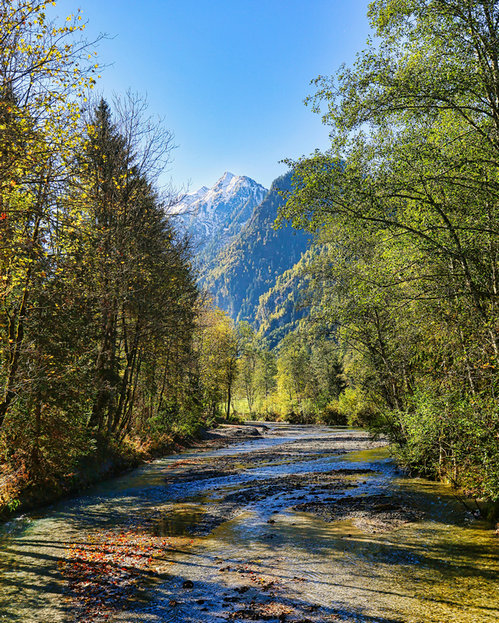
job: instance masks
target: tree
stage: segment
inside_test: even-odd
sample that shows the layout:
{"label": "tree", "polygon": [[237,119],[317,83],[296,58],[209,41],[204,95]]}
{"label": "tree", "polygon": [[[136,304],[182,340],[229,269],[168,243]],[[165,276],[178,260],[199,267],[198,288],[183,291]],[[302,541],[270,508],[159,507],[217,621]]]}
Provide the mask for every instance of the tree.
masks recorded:
{"label": "tree", "polygon": [[79,12],[60,26],[46,22],[45,3],[16,0],[2,0],[0,7],[0,122],[2,132],[0,142],[0,265],[3,289],[0,307],[0,428],[25,382],[25,356],[29,353],[27,323],[49,266],[54,267],[53,259],[48,261],[49,251],[60,246],[60,225],[67,227],[73,223],[57,223],[57,200],[61,184],[67,173],[67,159],[80,140],[77,130],[80,107],[86,91],[95,81],[93,76],[96,66],[90,64],[87,57],[92,56],[88,43],[75,38],[83,29]]}
{"label": "tree", "polygon": [[161,445],[173,429],[192,432],[202,419],[202,393],[195,339],[196,322],[201,304],[188,241],[177,234],[165,210],[175,197],[159,188],[158,175],[170,159],[173,134],[146,112],[146,101],[130,94],[115,101],[113,110],[103,99],[95,105],[85,103],[97,67],[87,44],[77,38],[82,29],[79,12],[60,26],[46,22],[44,3],[19,0],[0,0],[0,430],[0,463],[25,476],[27,481],[43,483],[47,491],[59,490],[84,457],[94,454],[96,449],[119,452],[125,443],[128,450]]}
{"label": "tree", "polygon": [[297,332],[287,334],[279,345],[277,361],[277,390],[285,415],[295,416],[298,415],[302,416],[305,415],[304,400],[306,397],[306,391],[310,378],[310,354],[309,350]]}
{"label": "tree", "polygon": [[210,417],[215,417],[221,403],[225,401],[225,417],[230,420],[230,412],[234,386],[237,376],[238,342],[234,324],[227,314],[217,308],[208,307],[200,319],[199,354],[200,378],[204,392],[206,408]]}
{"label": "tree", "polygon": [[[294,163],[294,188],[280,216],[321,235],[324,244],[330,244],[328,284],[323,301],[344,343],[361,354],[364,370],[357,372],[384,400],[397,439],[407,445],[409,462],[414,460],[417,414],[436,418],[436,408],[426,408],[428,395],[439,395],[445,426],[434,422],[437,433],[424,459],[420,453],[416,461],[427,461],[433,470],[464,482],[457,466],[460,460],[476,481],[479,462],[491,465],[491,449],[472,451],[471,429],[478,436],[497,435],[497,424],[490,400],[494,401],[498,362],[497,272],[499,220],[498,181],[498,8],[492,0],[382,0],[372,3],[369,15],[378,40],[361,53],[354,67],[341,69],[335,78],[318,77],[316,93],[309,101],[318,112],[324,104],[323,121],[330,127],[331,149]],[[497,477],[491,468],[490,481]]]}
{"label": "tree", "polygon": [[255,377],[257,366],[259,351],[257,343],[256,333],[252,327],[248,322],[245,321],[238,323],[237,328],[239,359],[239,370],[238,374],[240,383],[247,401],[250,414],[252,413],[256,397],[256,390]]}
{"label": "tree", "polygon": [[96,319],[94,367],[94,397],[89,427],[105,434],[123,436],[132,426],[135,402],[141,393],[142,368],[148,364],[156,373],[159,361],[152,358],[152,352],[165,362],[158,404],[154,408],[152,399],[150,416],[155,416],[155,408],[164,409],[166,378],[171,372],[171,354],[166,354],[161,346],[165,341],[171,347],[189,349],[189,339],[185,340],[185,331],[192,333],[198,293],[188,261],[188,247],[184,241],[176,239],[175,233],[163,210],[162,202],[151,181],[163,156],[163,164],[171,149],[171,134],[144,121],[142,101],[128,97],[128,105],[118,104],[117,124],[113,121],[109,106],[102,100],[95,108],[88,125],[89,138],[84,153],[75,160],[75,200],[83,203],[87,216],[88,244],[85,248],[87,270],[88,298]]}
{"label": "tree", "polygon": [[276,377],[277,373],[276,356],[273,351],[262,348],[258,355],[257,364],[255,372],[255,382],[257,390],[262,398],[268,398],[271,393],[276,389]]}

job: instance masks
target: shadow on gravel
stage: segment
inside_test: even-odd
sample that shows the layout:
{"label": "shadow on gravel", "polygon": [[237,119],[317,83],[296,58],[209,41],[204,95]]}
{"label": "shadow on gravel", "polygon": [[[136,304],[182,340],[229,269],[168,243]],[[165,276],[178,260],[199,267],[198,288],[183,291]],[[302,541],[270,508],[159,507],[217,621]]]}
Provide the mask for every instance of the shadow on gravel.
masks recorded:
{"label": "shadow on gravel", "polygon": [[[279,583],[306,582],[308,587],[317,584],[317,592],[327,593],[329,601],[334,603],[336,595],[341,603],[341,595],[350,590],[364,594],[368,599],[389,604],[391,597],[410,599],[414,597],[413,586],[407,586],[403,591],[382,589],[376,586],[374,572],[363,574],[359,572],[352,575],[359,581],[355,584],[343,583],[317,578],[304,578],[281,573],[277,582],[270,583],[261,591],[256,580],[276,572],[271,560],[266,564],[261,560],[253,572],[244,562],[228,560],[220,570],[239,574],[246,583],[242,586],[227,586],[221,583],[193,582],[192,591],[181,591],[174,603],[162,603],[159,610],[154,609],[154,613],[160,617],[167,614],[171,617],[175,613],[181,613],[185,618],[165,618],[165,620],[192,621],[213,621],[234,619],[294,621],[299,622],[322,622],[326,620],[375,622],[380,623],[401,623],[404,619],[368,615],[360,610],[353,613],[342,608],[279,596]],[[343,540],[344,550],[350,554],[358,554],[367,548],[375,559],[394,564],[425,564],[433,568],[438,568],[449,579],[445,561],[438,560],[439,550],[432,551],[432,556],[421,557],[417,562],[411,549],[393,546],[388,543],[375,543],[375,550],[367,539],[349,537]],[[216,570],[219,564],[215,558],[186,550],[177,552],[193,558],[191,563],[183,563],[194,568],[204,567],[208,573]],[[465,583],[468,576],[478,575],[484,579],[496,579],[496,575],[480,569],[478,562],[476,567],[456,566],[449,573]],[[462,608],[463,604],[447,598],[426,595],[423,600],[428,606],[440,604],[454,608]],[[276,603],[280,604],[282,617],[271,616],[266,607]],[[479,609],[484,612],[499,613],[499,606],[480,604]],[[188,579],[179,576],[171,579],[172,588],[182,586]],[[299,567],[302,574],[307,575],[306,561],[302,560]],[[201,615],[208,610],[213,618],[204,619]],[[255,587],[248,588],[248,578],[255,581]],[[229,609],[222,614],[219,609],[230,605]],[[199,605],[204,606],[198,613]],[[244,599],[239,595],[244,592]],[[237,612],[242,616],[235,616]]]}
{"label": "shadow on gravel", "polygon": [[[192,582],[183,576],[172,576],[163,588],[167,589],[163,599],[137,607],[134,611],[136,616],[147,615],[147,621],[152,623],[175,622],[219,623],[229,621],[262,621],[304,623],[322,623],[326,621],[337,621],[343,623],[352,623],[361,621],[365,623],[404,623],[403,619],[384,616],[372,616],[359,610],[354,613],[349,611],[340,605],[323,605],[301,598],[288,598],[279,594],[279,586],[273,582],[259,587],[256,579],[252,584],[251,579],[242,585],[230,588],[222,583],[210,582]],[[179,590],[175,592],[178,587],[186,587]]]}

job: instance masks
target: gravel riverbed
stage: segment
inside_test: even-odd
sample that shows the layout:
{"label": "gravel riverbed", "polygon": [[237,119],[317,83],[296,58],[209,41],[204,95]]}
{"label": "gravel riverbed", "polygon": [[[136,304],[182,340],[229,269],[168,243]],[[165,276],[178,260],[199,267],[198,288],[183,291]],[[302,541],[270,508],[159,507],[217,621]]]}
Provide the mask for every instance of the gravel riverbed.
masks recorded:
{"label": "gravel riverbed", "polygon": [[317,623],[328,621],[383,623],[493,622],[499,617],[498,548],[494,533],[465,513],[446,486],[403,477],[390,459],[384,440],[373,440],[362,430],[253,423],[245,426],[226,426],[207,434],[203,448],[156,461],[122,477],[103,484],[79,498],[58,504],[38,515],[25,516],[4,527],[0,535],[0,621],[33,622],[124,622],[129,623],[259,621]]}

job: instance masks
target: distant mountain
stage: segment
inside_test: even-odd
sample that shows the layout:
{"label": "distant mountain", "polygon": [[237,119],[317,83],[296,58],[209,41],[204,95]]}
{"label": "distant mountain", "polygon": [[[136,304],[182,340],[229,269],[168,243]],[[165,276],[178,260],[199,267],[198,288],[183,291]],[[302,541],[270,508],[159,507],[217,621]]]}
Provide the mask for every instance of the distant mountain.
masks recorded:
{"label": "distant mountain", "polygon": [[215,184],[212,188],[203,187],[196,191],[185,195],[175,209],[180,218],[181,224],[192,238],[200,270],[203,275],[212,266],[215,256],[236,237],[252,215],[255,207],[259,205],[267,194],[268,190],[247,176],[236,176],[227,171]]}
{"label": "distant mountain", "polygon": [[[260,324],[264,319],[266,311],[270,314],[276,314],[275,307],[278,302],[274,295],[270,295],[272,312],[268,302],[259,308],[259,298],[277,285],[280,292],[284,286],[281,276],[299,262],[310,241],[310,235],[302,231],[297,231],[288,226],[275,230],[273,224],[277,216],[278,209],[286,201],[279,191],[291,191],[291,172],[274,181],[270,190],[263,201],[255,208],[251,217],[238,234],[226,247],[221,250],[201,281],[212,294],[217,305],[228,312],[235,320],[247,320],[254,323],[258,314]],[[287,309],[282,322],[294,322],[299,313]],[[268,328],[275,332],[278,328],[278,320],[275,316]],[[298,283],[295,278],[292,283]]]}
{"label": "distant mountain", "polygon": [[316,252],[312,246],[306,250],[296,264],[278,276],[272,286],[259,297],[258,305],[255,310],[253,324],[259,335],[266,340],[268,346],[272,348],[277,345],[286,334],[296,329],[300,320],[309,313],[310,303],[308,290],[310,282],[309,266]]}

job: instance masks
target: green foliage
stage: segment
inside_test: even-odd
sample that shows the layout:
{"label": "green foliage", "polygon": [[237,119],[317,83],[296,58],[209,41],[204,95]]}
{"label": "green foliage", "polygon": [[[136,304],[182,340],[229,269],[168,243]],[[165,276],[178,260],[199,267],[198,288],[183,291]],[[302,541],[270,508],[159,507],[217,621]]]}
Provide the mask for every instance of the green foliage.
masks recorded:
{"label": "green foliage", "polygon": [[230,419],[235,384],[238,374],[238,338],[233,322],[227,314],[216,308],[206,308],[200,317],[197,338],[197,345],[199,374],[204,410],[210,420],[214,421],[217,416],[222,415],[221,408],[225,402],[224,414],[226,419]]}
{"label": "green foliage", "polygon": [[296,423],[317,422],[346,423],[346,416],[334,411],[333,404],[345,387],[340,358],[335,343],[299,330],[287,334],[280,342],[277,348],[269,351],[266,341],[262,341],[247,323],[241,323],[238,328],[240,337],[240,357],[239,361],[240,373],[236,390],[239,400],[243,400],[245,412],[248,416],[256,415],[269,420],[281,419]]}
{"label": "green foliage", "polygon": [[399,425],[406,441],[398,447],[398,456],[402,463],[408,467],[433,477],[437,476],[448,481],[465,488],[470,495],[484,496],[494,501],[499,499],[499,471],[497,461],[497,442],[499,431],[499,421],[497,405],[495,401],[455,395],[437,396],[433,394],[418,392],[412,398],[411,409],[397,414]]}
{"label": "green foliage", "polygon": [[9,512],[13,513],[20,507],[21,503],[20,499],[15,498],[14,499],[10,499],[8,503],[7,504],[7,508]]}
{"label": "green foliage", "polygon": [[310,275],[308,270],[317,246],[304,252],[299,260],[290,268],[278,276],[274,284],[263,294],[259,297],[258,306],[254,313],[254,321],[257,328],[259,338],[264,341],[271,348],[276,347],[286,335],[298,328],[300,320],[307,315],[307,310],[310,303],[309,288]]}
{"label": "green foliage", "polygon": [[339,396],[336,405],[337,410],[343,417],[348,425],[359,427],[367,427],[372,424],[376,417],[376,410],[371,401],[357,388],[347,387]]}
{"label": "green foliage", "polygon": [[172,199],[156,189],[156,181],[172,150],[171,133],[147,115],[145,102],[131,95],[116,100],[113,107],[102,101],[90,105],[87,100],[96,67],[92,49],[79,39],[82,28],[79,12],[60,26],[46,23],[44,3],[0,0],[1,42],[0,127],[0,465],[4,473],[13,474],[11,492],[0,504],[8,505],[30,484],[49,495],[78,480],[77,473],[85,462],[148,447],[157,446],[176,432],[193,433],[206,416],[198,344],[198,320],[203,312],[188,244],[177,236],[164,208]]}
{"label": "green foliage", "polygon": [[280,212],[280,218],[314,233],[322,252],[311,264],[311,289],[316,291],[307,322],[328,327],[335,335],[342,353],[347,389],[333,405],[338,412],[349,413],[350,422],[370,423],[392,437],[405,464],[421,472],[449,479],[477,495],[496,499],[499,455],[496,402],[499,362],[497,293],[499,209],[497,189],[499,134],[495,69],[499,63],[496,3],[450,0],[443,2],[390,0],[371,3],[369,17],[379,39],[360,54],[353,67],[341,69],[334,78],[318,77],[316,94],[308,100],[330,128],[331,149],[294,162],[294,191]]}

